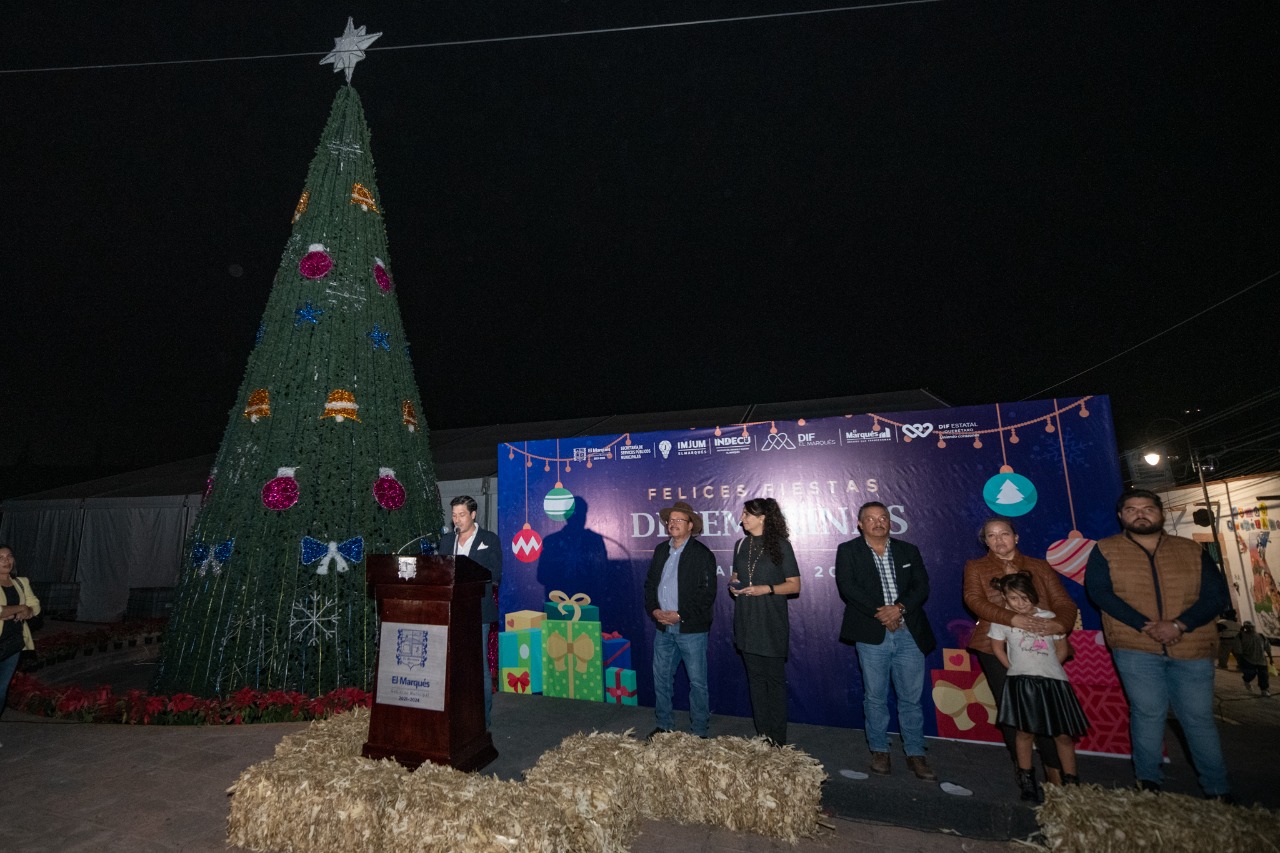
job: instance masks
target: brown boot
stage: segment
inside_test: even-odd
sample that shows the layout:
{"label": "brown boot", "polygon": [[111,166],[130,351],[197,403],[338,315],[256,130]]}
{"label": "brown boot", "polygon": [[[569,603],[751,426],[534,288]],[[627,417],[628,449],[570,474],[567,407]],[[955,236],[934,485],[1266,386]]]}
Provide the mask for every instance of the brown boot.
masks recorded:
{"label": "brown boot", "polygon": [[880,775],[889,775],[891,771],[890,756],[889,752],[872,752],[870,767],[871,772]]}

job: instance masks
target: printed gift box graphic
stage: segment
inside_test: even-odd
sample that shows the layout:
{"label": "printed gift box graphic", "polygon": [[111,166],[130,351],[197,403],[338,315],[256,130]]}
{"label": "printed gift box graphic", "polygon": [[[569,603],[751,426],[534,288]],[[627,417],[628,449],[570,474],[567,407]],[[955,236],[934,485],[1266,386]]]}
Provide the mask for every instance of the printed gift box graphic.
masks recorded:
{"label": "printed gift box graphic", "polygon": [[1003,738],[996,724],[996,703],[984,674],[979,670],[931,670],[932,692],[939,737],[986,742],[1002,742]]}
{"label": "printed gift box graphic", "polygon": [[500,668],[500,675],[501,692],[524,693],[531,693],[532,680],[529,669],[514,668]]}
{"label": "printed gift box graphic", "polygon": [[630,705],[634,706],[638,704],[636,684],[636,674],[634,670],[616,667],[610,667],[606,670],[605,683],[605,691],[608,697],[606,701],[616,704]]}
{"label": "printed gift box graphic", "polygon": [[548,696],[596,701],[604,701],[601,637],[601,626],[599,622],[547,620],[543,628],[543,694]]}
{"label": "printed gift box graphic", "polygon": [[1090,685],[1112,687],[1120,687],[1120,681],[1114,667],[1111,655],[1105,644],[1102,631],[1078,629],[1068,635],[1074,654],[1073,658],[1063,665],[1072,684],[1077,686]]}
{"label": "printed gift box graphic", "polygon": [[632,669],[631,646],[630,641],[623,638],[620,632],[610,632],[602,634],[603,655],[604,659],[602,666],[608,668]]}
{"label": "printed gift box graphic", "polygon": [[944,648],[943,653],[944,671],[958,671],[969,672],[975,669],[970,653],[967,649]]}
{"label": "printed gift box graphic", "polygon": [[540,628],[542,623],[546,619],[545,613],[531,610],[524,610],[508,613],[505,618],[505,631],[512,631],[534,629]]}
{"label": "printed gift box graphic", "polygon": [[562,620],[590,622],[600,622],[598,607],[590,604],[591,598],[586,593],[577,593],[571,597],[559,590],[553,590],[548,595],[549,600],[544,605],[544,612],[547,620]]}
{"label": "printed gift box graphic", "polygon": [[1129,727],[1129,709],[1122,688],[1092,685],[1083,685],[1074,688],[1090,727],[1088,731],[1076,744],[1077,750],[1118,755],[1132,754]]}
{"label": "printed gift box graphic", "polygon": [[[543,693],[543,643],[541,630],[504,631],[498,635],[501,692]],[[524,689],[515,690],[515,685],[508,686],[507,679],[503,674],[509,670],[528,671],[529,680]]]}

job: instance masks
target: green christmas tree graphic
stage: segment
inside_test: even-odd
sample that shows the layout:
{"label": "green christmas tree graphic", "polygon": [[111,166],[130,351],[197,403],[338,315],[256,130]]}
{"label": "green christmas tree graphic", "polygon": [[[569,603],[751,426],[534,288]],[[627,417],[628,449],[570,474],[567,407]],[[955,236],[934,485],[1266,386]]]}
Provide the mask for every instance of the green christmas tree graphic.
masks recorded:
{"label": "green christmas tree graphic", "polygon": [[367,127],[359,96],[349,84],[350,62],[347,84],[338,91],[293,217],[293,225],[186,552],[156,685],[158,690],[222,696],[241,688],[298,690],[314,696],[345,685],[368,689],[376,661],[376,615],[365,588],[365,555],[395,551],[441,529],[442,515],[427,431],[396,298]]}

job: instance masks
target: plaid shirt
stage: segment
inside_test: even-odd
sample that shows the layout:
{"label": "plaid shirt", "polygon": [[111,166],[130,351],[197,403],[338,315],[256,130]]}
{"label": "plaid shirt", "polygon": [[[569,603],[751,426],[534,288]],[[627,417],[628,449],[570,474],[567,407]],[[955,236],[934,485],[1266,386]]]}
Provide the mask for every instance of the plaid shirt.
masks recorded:
{"label": "plaid shirt", "polygon": [[894,604],[898,598],[895,569],[890,542],[886,541],[885,551],[883,555],[877,553],[874,547],[870,549],[880,577],[886,605]]}

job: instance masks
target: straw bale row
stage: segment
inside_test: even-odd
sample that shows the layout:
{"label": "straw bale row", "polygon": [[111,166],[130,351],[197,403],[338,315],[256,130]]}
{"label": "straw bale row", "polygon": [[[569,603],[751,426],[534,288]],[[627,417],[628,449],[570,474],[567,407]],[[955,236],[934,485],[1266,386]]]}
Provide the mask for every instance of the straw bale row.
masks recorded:
{"label": "straw bale row", "polygon": [[286,736],[276,748],[275,758],[248,768],[233,786],[228,842],[262,852],[384,850],[390,853],[420,853],[510,850],[522,853],[623,853],[645,819],[707,824],[793,842],[815,831],[824,772],[815,759],[793,748],[774,749],[764,741],[735,738],[701,739],[678,733],[661,734],[647,744],[627,734],[574,734],[540,758],[521,784],[428,763],[411,773],[393,762],[360,758],[361,747],[367,736],[369,711],[360,708]]}
{"label": "straw bale row", "polygon": [[1133,789],[1113,789],[1095,785],[1045,787],[1045,803],[1037,811],[1037,819],[1046,842],[1044,848],[1057,853],[1198,853],[1208,850],[1259,853],[1279,850],[1280,816],[1261,807],[1246,808],[1169,793],[1155,793]]}
{"label": "straw bale row", "polygon": [[683,733],[656,734],[650,743],[638,778],[642,785],[641,800],[648,818],[679,823],[697,823],[765,836],[793,843],[814,833],[819,812],[822,783],[827,779],[821,764],[807,754],[791,746],[776,748],[763,738],[750,739],[723,737],[707,740]]}

